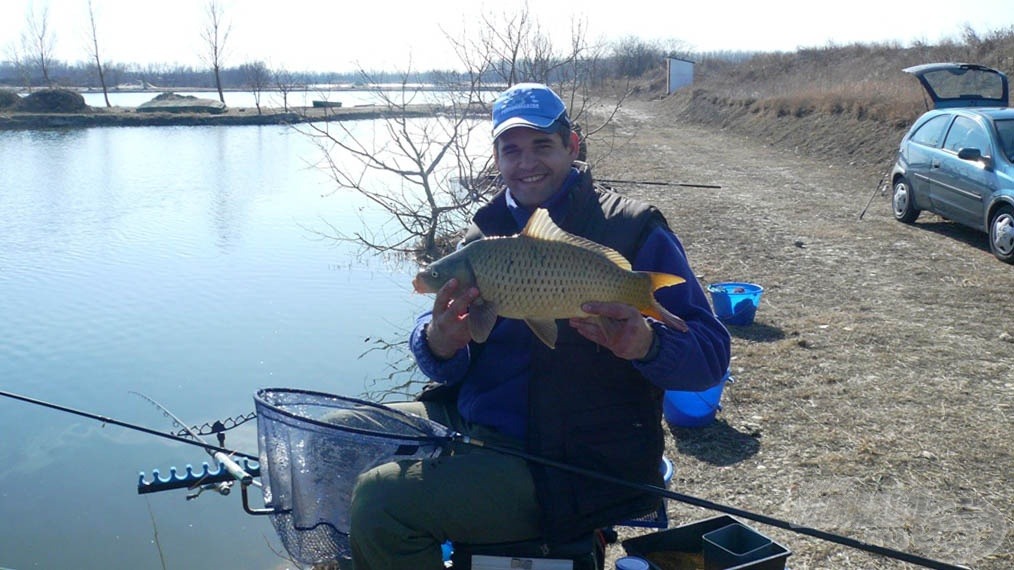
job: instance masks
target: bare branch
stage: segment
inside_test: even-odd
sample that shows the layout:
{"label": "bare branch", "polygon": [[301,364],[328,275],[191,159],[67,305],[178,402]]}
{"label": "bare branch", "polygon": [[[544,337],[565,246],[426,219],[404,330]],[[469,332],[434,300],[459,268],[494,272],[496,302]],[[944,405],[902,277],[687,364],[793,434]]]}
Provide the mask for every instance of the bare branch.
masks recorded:
{"label": "bare branch", "polygon": [[90,27],[90,40],[91,54],[94,59],[105,101],[107,107],[111,107],[109,99],[104,70],[100,55],[95,17],[92,0],[88,0],[87,4]]}
{"label": "bare branch", "polygon": [[50,76],[52,61],[52,55],[55,44],[55,38],[49,29],[49,6],[44,5],[40,14],[36,14],[34,8],[30,5],[26,20],[27,27],[26,35],[23,40],[28,56],[32,58],[38,66],[45,84],[51,88],[54,84]]}
{"label": "bare branch", "polygon": [[224,20],[224,10],[217,0],[209,0],[206,10],[208,19],[205,27],[201,32],[201,37],[204,41],[207,51],[201,54],[202,60],[212,69],[221,103],[225,102],[221,79],[221,70],[223,65],[225,48],[231,28]]}

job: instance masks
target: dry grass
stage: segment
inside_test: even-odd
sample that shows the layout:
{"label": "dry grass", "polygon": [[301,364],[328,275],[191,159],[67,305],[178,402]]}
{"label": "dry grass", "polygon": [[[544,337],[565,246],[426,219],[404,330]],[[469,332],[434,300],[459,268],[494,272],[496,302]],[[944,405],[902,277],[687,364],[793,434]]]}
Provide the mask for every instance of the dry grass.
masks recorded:
{"label": "dry grass", "polygon": [[[721,190],[629,185],[624,191],[659,204],[684,242],[700,281],[751,280],[766,287],[755,324],[733,328],[733,383],[728,386],[719,420],[705,429],[673,428],[669,449],[678,467],[673,488],[686,494],[951,563],[964,563],[981,570],[1014,568],[1014,488],[1009,484],[1014,465],[1014,327],[1009,318],[1014,269],[990,256],[983,235],[926,214],[912,227],[893,221],[886,195],[874,193],[905,127],[900,118],[921,112],[922,101],[883,95],[878,86],[916,84],[901,67],[955,58],[928,50],[847,47],[763,58],[763,74],[744,65],[718,81],[708,74],[690,89],[666,99],[634,102],[616,127],[621,144],[596,169],[601,178],[720,184]],[[752,525],[794,551],[788,563],[793,570],[915,567],[754,522]],[[669,501],[670,515],[680,524],[717,514]],[[842,74],[841,89],[821,88],[793,76],[821,68],[821,85],[833,85],[836,68]],[[861,222],[857,217],[871,197],[874,201]],[[959,55],[970,46],[944,46]],[[870,78],[848,75],[865,68]],[[997,39],[1010,49],[1010,35]]]}

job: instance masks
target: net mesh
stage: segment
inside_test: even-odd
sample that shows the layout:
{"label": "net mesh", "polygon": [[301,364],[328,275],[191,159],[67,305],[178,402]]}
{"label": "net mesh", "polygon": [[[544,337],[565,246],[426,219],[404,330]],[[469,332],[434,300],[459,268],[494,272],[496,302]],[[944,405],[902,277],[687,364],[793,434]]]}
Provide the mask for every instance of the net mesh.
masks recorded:
{"label": "net mesh", "polygon": [[286,550],[296,561],[306,564],[318,564],[349,556],[349,507],[352,489],[359,474],[376,466],[390,461],[434,457],[440,454],[443,444],[451,439],[452,431],[440,424],[375,403],[316,392],[287,389],[262,389],[255,394],[261,471],[265,506],[275,511],[270,518]]}

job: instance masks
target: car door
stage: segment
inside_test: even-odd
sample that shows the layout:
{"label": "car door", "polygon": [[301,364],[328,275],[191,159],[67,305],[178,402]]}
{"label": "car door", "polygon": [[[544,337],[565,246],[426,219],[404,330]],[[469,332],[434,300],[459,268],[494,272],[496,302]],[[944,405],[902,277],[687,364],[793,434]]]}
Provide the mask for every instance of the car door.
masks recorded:
{"label": "car door", "polygon": [[953,116],[945,113],[930,117],[913,131],[902,153],[902,157],[905,162],[906,174],[911,188],[912,198],[920,209],[930,209],[930,188],[937,171],[932,167],[940,161],[941,147]]}
{"label": "car door", "polygon": [[[989,197],[995,176],[990,165],[996,155],[990,135],[980,122],[969,116],[958,115],[949,129],[941,150],[931,166],[931,177],[930,193],[933,209],[945,217],[961,224],[982,229],[984,203]],[[979,152],[971,158],[964,158],[958,154],[974,150]]]}

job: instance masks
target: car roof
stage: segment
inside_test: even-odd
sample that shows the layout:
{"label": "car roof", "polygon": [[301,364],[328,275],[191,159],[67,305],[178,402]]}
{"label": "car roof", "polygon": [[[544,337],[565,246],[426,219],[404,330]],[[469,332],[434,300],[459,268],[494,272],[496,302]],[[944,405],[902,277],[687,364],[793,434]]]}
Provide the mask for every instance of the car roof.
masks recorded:
{"label": "car roof", "polygon": [[957,114],[971,117],[976,116],[982,117],[989,121],[997,121],[1014,119],[1014,108],[1006,107],[971,107],[967,108],[954,108],[934,109],[929,111],[924,114],[926,117],[947,114]]}
{"label": "car roof", "polygon": [[968,111],[973,111],[981,114],[993,120],[1007,120],[1014,119],[1014,108],[1006,107],[992,107],[988,108],[979,108]]}
{"label": "car roof", "polygon": [[995,107],[1006,108],[1009,104],[1009,88],[1007,76],[999,70],[976,64],[952,62],[942,62],[912,66],[902,70],[916,77],[932,101],[934,109],[960,107]]}

